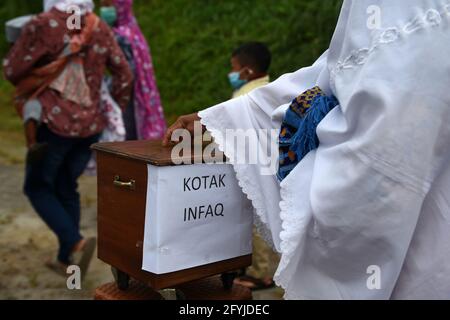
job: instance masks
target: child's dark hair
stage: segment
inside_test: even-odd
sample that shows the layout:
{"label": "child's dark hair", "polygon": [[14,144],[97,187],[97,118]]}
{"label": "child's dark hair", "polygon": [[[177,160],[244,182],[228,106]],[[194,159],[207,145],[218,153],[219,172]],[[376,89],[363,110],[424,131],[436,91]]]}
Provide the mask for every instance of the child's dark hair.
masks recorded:
{"label": "child's dark hair", "polygon": [[248,42],[235,49],[231,56],[237,58],[242,65],[248,65],[255,69],[258,72],[267,73],[269,69],[271,62],[271,53],[267,46],[260,42]]}

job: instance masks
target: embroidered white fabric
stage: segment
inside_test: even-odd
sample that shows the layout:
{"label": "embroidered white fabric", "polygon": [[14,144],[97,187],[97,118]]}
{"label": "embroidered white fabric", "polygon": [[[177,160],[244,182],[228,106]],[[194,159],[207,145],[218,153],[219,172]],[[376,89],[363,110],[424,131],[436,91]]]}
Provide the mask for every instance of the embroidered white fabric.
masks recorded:
{"label": "embroidered white fabric", "polygon": [[[450,135],[446,127],[450,96],[444,85],[450,81],[443,70],[448,70],[450,61],[443,56],[450,48],[449,26],[450,4],[446,1],[406,0],[391,2],[379,0],[346,0],[329,50],[313,66],[282,77],[273,83],[242,98],[229,101],[199,113],[203,123],[229,158],[234,158],[233,152],[222,138],[226,129],[278,128],[287,106],[294,97],[317,84],[326,92],[335,94],[341,104],[324,119],[317,130],[321,144],[318,150],[310,153],[280,185],[269,178],[259,176],[258,167],[253,165],[234,165],[240,185],[254,206],[258,219],[265,228],[265,237],[282,255],[275,279],[285,290],[287,299],[329,299],[450,298],[450,263],[449,258],[450,229],[450,198],[443,193],[450,188],[450,157],[444,142]],[[379,5],[383,10],[383,22],[390,27],[373,31],[367,30],[365,12],[369,5]],[[380,265],[383,271],[380,290],[372,290],[368,287],[366,269],[371,264]],[[422,59],[429,54],[433,59]]]}
{"label": "embroidered white fabric", "polygon": [[338,73],[342,71],[364,65],[371,54],[372,54],[382,46],[404,39],[410,35],[426,28],[431,28],[439,26],[442,23],[443,19],[450,17],[450,4],[444,4],[439,7],[429,9],[423,14],[419,14],[401,27],[392,26],[383,30],[374,30],[373,40],[371,46],[355,50],[343,60],[338,61],[337,63],[330,73],[330,80],[333,91],[335,91],[335,79]]}

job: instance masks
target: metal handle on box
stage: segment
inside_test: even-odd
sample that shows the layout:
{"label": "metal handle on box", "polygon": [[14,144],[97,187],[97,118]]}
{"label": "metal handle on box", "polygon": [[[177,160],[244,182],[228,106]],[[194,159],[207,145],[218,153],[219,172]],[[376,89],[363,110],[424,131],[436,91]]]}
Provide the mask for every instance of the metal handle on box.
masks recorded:
{"label": "metal handle on box", "polygon": [[128,182],[124,182],[120,180],[120,176],[116,175],[113,182],[114,186],[122,188],[126,188],[131,190],[135,190],[135,180],[131,180]]}

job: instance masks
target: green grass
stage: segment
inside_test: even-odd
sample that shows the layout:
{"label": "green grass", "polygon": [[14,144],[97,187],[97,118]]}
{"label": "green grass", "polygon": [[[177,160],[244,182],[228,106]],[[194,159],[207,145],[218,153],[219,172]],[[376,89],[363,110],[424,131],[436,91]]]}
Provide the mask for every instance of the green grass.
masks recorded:
{"label": "green grass", "polygon": [[0,81],[0,131],[6,131],[4,132],[12,131],[16,131],[22,128],[22,124],[21,119],[17,116],[17,112],[13,106],[12,98],[14,91],[12,86],[8,82],[3,80],[4,81]]}
{"label": "green grass", "polygon": [[[327,48],[335,26],[342,0],[327,0],[323,1],[311,0],[135,0],[135,12],[139,22],[151,46],[158,84],[167,118],[171,122],[179,115],[203,109],[228,99],[231,94],[226,75],[229,71],[229,61],[232,50],[241,43],[248,41],[261,41],[267,43],[273,54],[273,64],[270,72],[273,79],[287,72],[292,72],[303,66],[309,65]],[[20,121],[15,120],[15,113],[10,105],[12,88],[0,80],[0,130],[14,130],[20,128]],[[1,21],[32,11],[38,12],[41,1],[15,0],[5,0],[0,6],[0,15]],[[5,53],[7,49],[2,28],[0,38],[0,55]]]}

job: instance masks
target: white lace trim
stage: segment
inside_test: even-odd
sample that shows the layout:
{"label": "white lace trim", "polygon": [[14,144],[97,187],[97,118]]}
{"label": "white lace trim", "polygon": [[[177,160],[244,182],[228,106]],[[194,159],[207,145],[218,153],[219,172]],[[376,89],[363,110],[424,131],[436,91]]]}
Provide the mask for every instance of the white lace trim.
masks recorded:
{"label": "white lace trim", "polygon": [[[255,183],[253,179],[246,174],[249,170],[251,166],[244,164],[240,164],[238,165],[233,165],[239,185],[248,198],[251,202],[254,209],[254,224],[257,231],[261,237],[276,252],[271,233],[268,227],[267,216],[267,212],[264,201],[259,191],[259,186]],[[231,148],[225,148],[224,135],[221,131],[224,132],[226,127],[222,120],[218,117],[210,117],[206,109],[199,113],[200,121],[207,129],[211,134],[220,151],[223,152],[228,159],[234,159],[234,150],[228,150]]]}
{"label": "white lace trim", "polygon": [[281,188],[281,197],[280,208],[281,210],[280,217],[282,221],[282,230],[280,234],[281,244],[280,243],[281,253],[281,257],[280,262],[274,277],[274,282],[285,290],[285,299],[291,299],[288,287],[292,275],[283,272],[291,261],[295,250],[298,244],[290,240],[299,234],[301,221],[298,218],[295,213],[293,201],[295,195],[292,188],[287,188],[285,184],[282,183]]}
{"label": "white lace trim", "polygon": [[335,80],[337,75],[347,69],[353,69],[366,63],[370,55],[380,47],[386,44],[390,44],[408,36],[420,30],[430,27],[437,27],[442,24],[443,17],[450,18],[450,3],[442,6],[440,10],[436,9],[429,9],[424,14],[415,17],[402,28],[396,27],[391,27],[377,31],[378,34],[374,36],[370,47],[363,48],[352,51],[349,56],[342,60],[338,61],[330,73],[330,83],[334,92],[336,92]]}
{"label": "white lace trim", "polygon": [[281,260],[275,275],[274,279],[277,284],[285,290],[285,299],[305,299],[304,293],[299,293],[294,289],[289,286],[292,278],[296,269],[287,270],[287,267],[296,253],[301,258],[301,252],[303,249],[304,238],[306,237],[312,214],[308,211],[303,211],[296,209],[295,201],[298,197],[298,193],[297,189],[293,188],[291,183],[289,177],[281,183],[281,195],[280,208],[281,210],[280,217],[282,221],[282,230],[280,234],[281,244]]}

